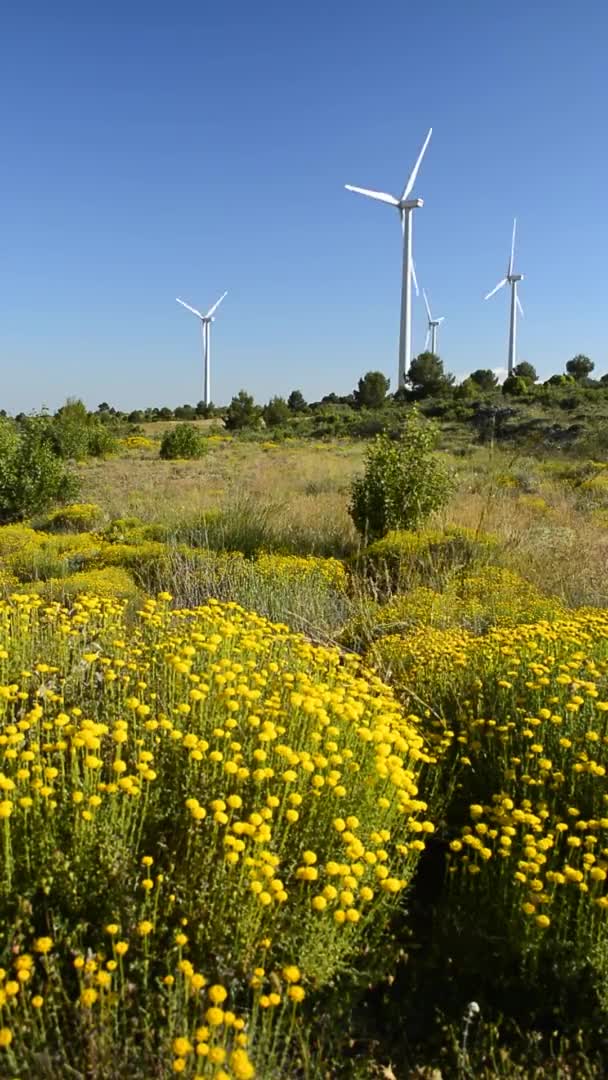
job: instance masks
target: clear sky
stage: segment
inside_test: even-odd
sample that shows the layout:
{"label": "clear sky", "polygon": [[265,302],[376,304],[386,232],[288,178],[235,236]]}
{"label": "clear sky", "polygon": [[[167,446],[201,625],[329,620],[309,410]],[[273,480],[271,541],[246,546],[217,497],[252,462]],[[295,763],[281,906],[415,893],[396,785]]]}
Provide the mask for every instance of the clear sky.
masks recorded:
{"label": "clear sky", "polygon": [[[343,190],[345,182],[400,193],[428,126],[435,130],[415,189],[426,205],[414,215],[414,253],[417,270],[437,314],[447,316],[439,337],[445,368],[456,373],[504,365],[507,345],[508,290],[484,304],[481,298],[506,272],[512,217],[519,216],[516,267],[524,273],[519,359],[531,360],[545,378],[579,351],[592,356],[599,374],[608,370],[606,296],[608,281],[608,175],[607,72],[608,7],[603,0],[513,0],[507,5],[478,0],[348,0],[193,2],[54,0],[53,4],[13,0],[0,12],[0,318],[1,406],[13,410],[58,406],[69,394],[126,408],[198,401],[202,395],[198,322],[174,302],[177,295],[205,309],[228,288],[213,331],[212,400],[223,403],[244,386],[261,401],[299,386],[308,398],[350,390],[364,371],[379,368],[396,381],[400,277],[400,231],[396,212]],[[424,344],[425,316],[421,298],[415,308],[414,351]]]}

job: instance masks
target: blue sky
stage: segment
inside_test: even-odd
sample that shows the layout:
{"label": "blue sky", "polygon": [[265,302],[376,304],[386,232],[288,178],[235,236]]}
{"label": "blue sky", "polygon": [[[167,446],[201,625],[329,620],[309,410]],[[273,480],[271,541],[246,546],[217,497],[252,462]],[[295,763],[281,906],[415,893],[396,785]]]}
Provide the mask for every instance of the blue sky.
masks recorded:
{"label": "blue sky", "polygon": [[[545,377],[579,351],[591,356],[599,373],[607,371],[605,293],[608,282],[606,67],[608,8],[599,1],[513,0],[508,6],[470,0],[351,2],[168,3],[55,1],[53,5],[23,1],[0,14],[0,126],[3,166],[0,178],[0,355],[3,371],[1,405],[11,410],[56,407],[69,395],[80,395],[92,406],[105,399],[123,408],[197,401],[201,396],[200,338],[196,320],[174,302],[177,295],[202,308],[230,290],[214,326],[212,398],[223,403],[243,386],[262,400],[299,386],[309,398],[352,389],[361,372],[380,368],[396,383],[401,241],[396,213],[343,190],[346,182],[400,192],[428,126],[435,129],[415,190],[426,201],[413,222],[417,272],[438,314],[446,315],[439,346],[446,368],[461,375],[479,366],[497,368],[505,362],[508,309],[506,289],[484,305],[481,299],[506,270],[512,217],[519,216],[517,266],[524,274],[519,358],[531,360]],[[425,318],[421,299],[415,310],[414,348],[424,346]]]}

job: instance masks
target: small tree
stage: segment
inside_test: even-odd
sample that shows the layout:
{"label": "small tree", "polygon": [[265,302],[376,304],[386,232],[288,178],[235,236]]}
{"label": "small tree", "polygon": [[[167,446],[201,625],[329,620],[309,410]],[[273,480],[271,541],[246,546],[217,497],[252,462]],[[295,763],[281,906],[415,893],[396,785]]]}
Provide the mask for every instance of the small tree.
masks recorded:
{"label": "small tree", "polygon": [[439,395],[451,387],[455,377],[445,374],[442,361],[436,354],[427,351],[420,354],[412,360],[407,377],[408,382],[417,397],[422,398]]}
{"label": "small tree", "polygon": [[586,379],[594,369],[594,363],[586,356],[582,354],[578,354],[574,358],[567,362],[566,367],[567,372],[571,375],[578,381]]}
{"label": "small tree", "polygon": [[525,395],[529,389],[529,384],[526,379],[513,373],[506,378],[502,386],[502,392],[504,395],[519,396]]}
{"label": "small tree", "polygon": [[390,381],[383,373],[376,371],[369,371],[358,382],[358,388],[353,393],[355,404],[357,408],[364,408],[378,409],[382,407],[385,402],[390,386]]}
{"label": "small tree", "polygon": [[287,400],[287,405],[291,412],[296,413],[302,413],[308,411],[308,405],[301,391],[299,390],[293,390],[290,394]]}
{"label": "small tree", "polygon": [[18,432],[7,420],[0,423],[0,522],[5,523],[17,521],[49,509],[54,503],[67,501],[77,494],[78,482],[58,453],[54,441],[51,417],[44,416],[23,418]]}
{"label": "small tree", "polygon": [[538,377],[536,370],[531,363],[523,361],[516,365],[513,370],[513,375],[523,379],[532,384],[537,383]]}
{"label": "small tree", "polygon": [[291,417],[291,413],[287,402],[281,397],[275,395],[262,410],[263,419],[268,427],[277,427],[287,423]]}
{"label": "small tree", "polygon": [[160,449],[160,457],[167,460],[182,459],[194,459],[199,458],[206,452],[206,444],[204,438],[197,428],[190,424],[180,424],[164,433]]}
{"label": "small tree", "polygon": [[452,480],[444,462],[434,454],[438,438],[438,431],[434,424],[422,421],[415,410],[409,417],[401,440],[393,443],[386,435],[378,436],[367,451],[364,474],[353,481],[349,512],[358,531],[371,540],[383,537],[390,529],[414,529],[423,524],[430,514],[444,505],[452,490]]}
{"label": "small tree", "polygon": [[237,430],[245,428],[253,428],[259,426],[261,411],[259,407],[255,404],[253,396],[249,394],[244,390],[240,390],[238,395],[234,396],[226,413],[225,424],[226,428],[230,430]]}
{"label": "small tree", "polygon": [[174,416],[176,420],[194,420],[197,415],[196,409],[192,406],[188,404],[177,407],[174,411]]}
{"label": "small tree", "polygon": [[492,370],[488,369],[478,369],[469,376],[471,381],[477,385],[480,390],[488,392],[494,390],[498,385],[498,378]]}

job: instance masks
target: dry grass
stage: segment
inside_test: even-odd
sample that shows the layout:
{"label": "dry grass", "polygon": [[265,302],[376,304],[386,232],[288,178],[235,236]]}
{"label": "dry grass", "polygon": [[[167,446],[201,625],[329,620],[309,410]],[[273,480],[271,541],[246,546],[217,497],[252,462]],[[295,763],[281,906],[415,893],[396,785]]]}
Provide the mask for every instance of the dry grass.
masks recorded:
{"label": "dry grass", "polygon": [[[82,499],[98,502],[111,517],[134,515],[145,521],[181,525],[215,509],[226,515],[226,544],[238,533],[234,519],[258,526],[271,547],[304,553],[345,554],[356,549],[357,539],[347,510],[350,481],[361,468],[366,444],[289,442],[279,444],[235,440],[216,443],[201,461],[167,462],[145,454],[92,463],[82,468]],[[458,476],[457,494],[440,521],[495,533],[502,542],[501,563],[514,569],[543,589],[573,604],[608,604],[608,521],[581,500],[580,489],[555,477],[545,461],[480,449],[470,456],[451,459]]]}

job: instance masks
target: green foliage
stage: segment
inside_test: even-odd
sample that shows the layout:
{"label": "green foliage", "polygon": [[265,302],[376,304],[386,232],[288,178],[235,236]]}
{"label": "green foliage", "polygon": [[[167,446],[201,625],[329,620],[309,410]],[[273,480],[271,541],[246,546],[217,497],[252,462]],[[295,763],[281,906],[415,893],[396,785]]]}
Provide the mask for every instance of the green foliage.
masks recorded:
{"label": "green foliage", "polygon": [[372,540],[383,536],[391,529],[415,529],[446,502],[452,488],[450,475],[443,461],[434,454],[438,436],[437,428],[431,423],[422,421],[415,411],[409,417],[401,439],[395,443],[385,436],[378,436],[367,452],[364,475],[353,481],[349,511],[358,532]]}
{"label": "green foliage", "polygon": [[304,397],[300,390],[293,390],[290,394],[287,400],[288,407],[292,413],[303,413],[308,411],[308,406]]}
{"label": "green foliage", "polygon": [[[65,459],[80,461],[90,456],[97,457],[104,457],[116,451],[116,440],[109,427],[107,422],[103,422],[99,415],[90,414],[80,399],[68,399],[65,405],[59,409],[55,416],[52,431],[53,440],[57,454]],[[111,423],[109,407],[100,412]]]}
{"label": "green foliage", "polygon": [[476,369],[469,377],[472,382],[476,384],[478,388],[484,391],[490,391],[495,389],[498,385],[498,378],[492,370],[488,369]]}
{"label": "green foliage", "polygon": [[438,356],[430,352],[423,352],[412,360],[407,377],[408,382],[417,397],[424,398],[445,393],[453,384],[454,378],[444,372],[443,363]]}
{"label": "green foliage", "polygon": [[513,373],[506,378],[502,386],[502,394],[509,396],[520,396],[524,395],[528,392],[529,386],[528,381],[524,378],[518,376]]}
{"label": "green foliage", "polygon": [[45,416],[25,418],[16,432],[11,424],[3,420],[0,425],[0,522],[5,523],[16,521],[43,512],[55,503],[67,501],[76,494],[78,486],[76,479],[57,453],[54,443],[52,418]]}
{"label": "green foliage", "polygon": [[261,410],[255,403],[252,395],[248,394],[245,390],[241,390],[237,395],[233,397],[225,417],[225,425],[228,430],[238,430],[258,427],[260,422]]}
{"label": "green foliage", "polygon": [[160,457],[166,460],[185,459],[194,459],[202,457],[206,450],[206,443],[204,438],[196,427],[190,424],[181,424],[165,432],[162,439],[160,450]]}
{"label": "green foliage", "polygon": [[566,367],[567,372],[571,375],[578,381],[588,378],[595,366],[593,362],[586,356],[582,354],[578,354],[574,358],[567,362]]}
{"label": "green foliage", "polygon": [[377,409],[381,408],[385,401],[390,387],[390,380],[382,373],[378,371],[369,371],[358,382],[358,388],[354,392],[354,397],[355,403],[358,408],[366,408]]}
{"label": "green foliage", "polygon": [[262,413],[264,421],[268,427],[277,427],[283,425],[289,421],[291,414],[288,404],[281,396],[274,396],[263,409]]}
{"label": "green foliage", "polygon": [[517,377],[523,378],[530,383],[536,383],[538,378],[537,373],[532,364],[524,361],[516,365],[513,370],[513,374]]}

